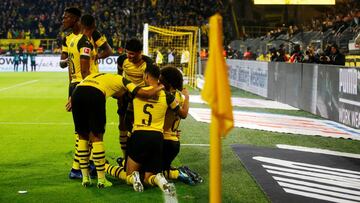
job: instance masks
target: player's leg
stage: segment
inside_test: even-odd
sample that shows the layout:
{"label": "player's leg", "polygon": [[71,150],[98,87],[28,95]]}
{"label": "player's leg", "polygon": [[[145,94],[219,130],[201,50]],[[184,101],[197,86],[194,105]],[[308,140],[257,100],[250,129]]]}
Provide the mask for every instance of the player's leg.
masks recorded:
{"label": "player's leg", "polygon": [[89,138],[90,128],[88,120],[89,117],[88,112],[88,104],[87,106],[88,94],[89,93],[86,89],[80,88],[75,90],[72,98],[72,113],[75,126],[75,129],[79,136],[78,145],[77,149],[80,167],[82,175],[82,185],[86,187],[91,185],[91,182],[89,174],[89,158],[90,154],[89,145]]}
{"label": "player's leg", "polygon": [[90,106],[89,118],[90,128],[91,133],[90,136],[90,140],[92,144],[92,156],[94,164],[96,168],[98,180],[98,185],[97,183],[98,188],[110,187],[113,184],[105,178],[105,149],[103,139],[103,134],[105,133],[106,117],[106,99],[102,92],[98,89],[92,88],[91,90],[92,98],[93,99],[88,101]]}
{"label": "player's leg", "polygon": [[[74,156],[71,171],[70,169],[69,178],[72,179],[81,179],[82,177],[80,167],[78,152],[78,147],[79,137],[77,133],[75,131],[75,143]],[[71,83],[70,82],[68,91],[69,93],[68,97],[72,97],[71,96],[75,88],[78,83]]]}
{"label": "player's leg", "polygon": [[142,192],[144,188],[143,187],[140,177],[139,172],[141,168],[141,163],[143,160],[143,152],[142,147],[144,140],[141,138],[143,138],[140,134],[140,133],[136,131],[128,140],[128,145],[126,171],[127,176],[126,180],[127,184],[132,185],[133,185],[133,189],[138,192]]}
{"label": "player's leg", "polygon": [[163,145],[163,171],[166,178],[173,180],[178,180],[185,183],[185,184],[194,185],[195,183],[190,176],[177,168],[171,167],[171,164],[178,154],[180,150],[180,142],[178,141],[168,140],[164,140]]}
{"label": "player's leg", "polygon": [[105,163],[105,172],[110,175],[114,177],[116,177],[124,181],[126,181],[127,175],[124,167],[122,166],[118,166],[112,165]]}

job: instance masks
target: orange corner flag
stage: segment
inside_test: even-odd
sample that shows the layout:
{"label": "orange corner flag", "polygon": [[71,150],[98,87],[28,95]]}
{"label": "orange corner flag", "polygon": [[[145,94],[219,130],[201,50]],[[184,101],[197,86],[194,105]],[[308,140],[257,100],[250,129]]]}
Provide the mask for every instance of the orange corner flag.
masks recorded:
{"label": "orange corner flag", "polygon": [[209,55],[205,75],[205,82],[204,87],[201,93],[203,99],[209,103],[212,113],[210,131],[210,182],[209,180],[210,188],[209,193],[210,203],[217,203],[221,202],[221,136],[225,136],[233,127],[233,118],[230,89],[228,79],[227,66],[223,56],[222,17],[218,14],[216,14],[210,18],[210,24]]}

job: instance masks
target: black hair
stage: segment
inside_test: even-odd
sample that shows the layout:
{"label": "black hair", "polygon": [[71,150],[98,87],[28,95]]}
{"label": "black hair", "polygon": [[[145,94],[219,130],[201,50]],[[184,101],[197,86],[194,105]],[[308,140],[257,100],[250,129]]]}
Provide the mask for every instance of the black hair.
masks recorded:
{"label": "black hair", "polygon": [[95,24],[95,19],[92,15],[86,14],[82,16],[81,19],[81,24],[88,28],[94,26]]}
{"label": "black hair", "polygon": [[157,79],[160,77],[160,68],[154,64],[151,64],[147,65],[147,66],[144,72],[148,74],[154,78]]}
{"label": "black hair", "polygon": [[79,8],[72,7],[69,7],[65,8],[64,12],[66,12],[74,15],[75,16],[80,18],[81,16],[81,10],[77,9]]}
{"label": "black hair", "polygon": [[143,46],[140,40],[135,38],[133,38],[131,39],[126,42],[125,49],[130,51],[137,52],[142,51]]}
{"label": "black hair", "polygon": [[167,91],[169,87],[167,86],[171,85],[174,88],[181,91],[183,88],[183,76],[180,70],[173,66],[166,66],[161,69],[161,83],[163,83]]}

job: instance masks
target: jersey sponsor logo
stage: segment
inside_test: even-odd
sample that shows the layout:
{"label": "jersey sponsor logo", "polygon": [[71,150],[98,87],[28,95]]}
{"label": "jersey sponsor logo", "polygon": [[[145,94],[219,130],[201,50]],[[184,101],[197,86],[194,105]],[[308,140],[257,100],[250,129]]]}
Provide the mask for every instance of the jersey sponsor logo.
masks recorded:
{"label": "jersey sponsor logo", "polygon": [[90,48],[85,47],[84,50],[85,55],[86,54],[90,54],[91,50]]}

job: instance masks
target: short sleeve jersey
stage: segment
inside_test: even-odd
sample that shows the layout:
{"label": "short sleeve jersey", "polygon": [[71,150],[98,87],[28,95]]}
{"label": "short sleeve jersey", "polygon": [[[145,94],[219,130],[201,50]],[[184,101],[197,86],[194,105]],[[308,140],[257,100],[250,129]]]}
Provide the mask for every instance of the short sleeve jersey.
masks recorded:
{"label": "short sleeve jersey", "polygon": [[91,53],[90,64],[90,72],[93,73],[99,72],[99,65],[97,60],[95,60],[95,56],[96,56],[98,52],[98,48],[104,45],[107,41],[105,36],[101,35],[101,33],[96,30],[92,33],[92,38],[89,40],[91,44],[92,44],[94,48]]}
{"label": "short sleeve jersey", "polygon": [[[71,75],[71,81],[72,83],[76,82],[80,82],[83,79],[81,73],[81,68],[80,59],[90,59],[91,55],[91,53],[94,48],[86,36],[82,34],[79,34],[71,40],[68,47],[69,67]],[[90,72],[91,74],[91,69]]]}
{"label": "short sleeve jersey", "polygon": [[82,81],[82,82],[77,85],[80,86],[91,86],[96,88],[103,92],[106,97],[108,97],[112,96],[116,94],[122,94],[128,91],[134,95],[136,94],[139,88],[134,84],[130,82],[130,81],[119,75],[107,73],[97,73],[89,75]]}
{"label": "short sleeve jersey", "polygon": [[[167,109],[165,117],[164,126],[164,139],[166,140],[179,141],[178,136],[177,138],[177,133],[180,123],[181,118],[180,117],[177,112],[172,111],[174,110],[168,109]],[[174,92],[175,100],[178,102],[179,106],[182,106],[184,102],[184,98],[181,92],[177,90],[177,91]]]}
{"label": "short sleeve jersey", "polygon": [[[134,122],[133,131],[143,130],[148,131],[152,131],[163,132],[164,121],[165,117],[166,110],[169,108],[175,111],[178,111],[179,106],[173,95],[162,90],[161,90],[156,98],[148,99],[134,98],[133,102],[134,108]],[[151,88],[153,87],[146,87],[143,89]]]}
{"label": "short sleeve jersey", "polygon": [[74,33],[70,33],[72,34],[69,34],[63,39],[62,44],[62,52],[68,53],[68,48],[71,40],[77,36],[77,35],[74,34]]}
{"label": "short sleeve jersey", "polygon": [[117,62],[123,69],[123,76],[127,79],[131,81],[133,83],[137,85],[143,85],[145,84],[143,78],[144,72],[147,66],[147,63],[152,63],[152,60],[148,57],[143,55],[141,60],[137,63],[134,63],[130,62],[126,56],[127,55],[123,55],[118,57]]}

